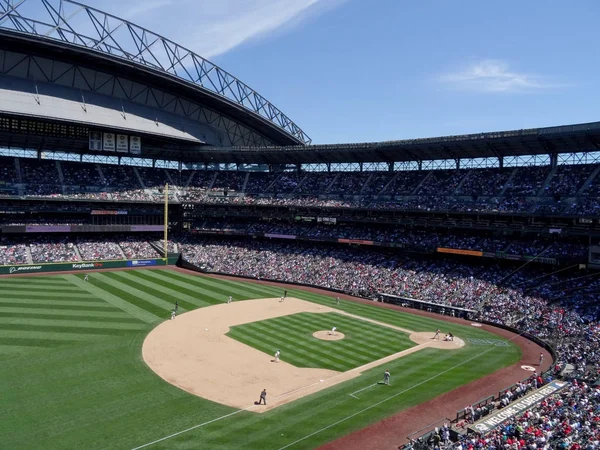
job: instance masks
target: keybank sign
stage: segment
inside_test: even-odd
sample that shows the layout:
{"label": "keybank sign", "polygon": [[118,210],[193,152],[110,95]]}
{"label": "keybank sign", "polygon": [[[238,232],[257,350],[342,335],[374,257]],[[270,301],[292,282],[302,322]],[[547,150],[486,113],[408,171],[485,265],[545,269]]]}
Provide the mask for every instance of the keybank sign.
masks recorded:
{"label": "keybank sign", "polygon": [[37,271],[42,269],[42,266],[13,266],[9,268],[9,273],[11,274],[21,272],[26,272]]}
{"label": "keybank sign", "polygon": [[73,264],[72,267],[74,269],[95,269],[103,267],[103,263],[79,263],[77,264]]}

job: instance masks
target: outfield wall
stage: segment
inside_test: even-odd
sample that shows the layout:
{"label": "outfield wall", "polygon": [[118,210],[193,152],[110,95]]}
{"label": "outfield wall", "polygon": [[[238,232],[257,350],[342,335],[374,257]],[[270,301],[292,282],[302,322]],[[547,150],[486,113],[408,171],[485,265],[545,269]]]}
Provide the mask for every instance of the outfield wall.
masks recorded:
{"label": "outfield wall", "polygon": [[46,263],[22,265],[0,266],[0,275],[11,274],[21,274],[76,271],[84,271],[104,269],[125,268],[144,267],[163,266],[176,264],[179,260],[179,256],[175,257],[174,256],[167,259],[145,259],[123,260],[97,261],[80,261],[65,263]]}

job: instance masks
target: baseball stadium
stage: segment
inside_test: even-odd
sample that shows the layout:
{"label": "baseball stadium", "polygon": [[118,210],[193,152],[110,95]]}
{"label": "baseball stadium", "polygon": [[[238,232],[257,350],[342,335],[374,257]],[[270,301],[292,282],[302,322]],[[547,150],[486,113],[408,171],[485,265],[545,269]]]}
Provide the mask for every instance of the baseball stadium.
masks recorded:
{"label": "baseball stadium", "polygon": [[8,449],[304,449],[343,450],[511,448],[582,449],[600,439],[598,422],[600,351],[600,122],[431,138],[332,145],[317,145],[292,119],[237,77],[176,42],[123,19],[70,0],[0,0],[0,447]]}

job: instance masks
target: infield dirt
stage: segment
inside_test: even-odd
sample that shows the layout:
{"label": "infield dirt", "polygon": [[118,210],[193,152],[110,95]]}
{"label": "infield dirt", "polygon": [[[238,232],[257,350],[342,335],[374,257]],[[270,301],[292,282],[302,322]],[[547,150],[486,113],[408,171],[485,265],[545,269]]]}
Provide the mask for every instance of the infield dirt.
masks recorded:
{"label": "infield dirt", "polygon": [[[166,381],[192,394],[226,405],[260,413],[358,376],[367,370],[426,347],[452,349],[461,347],[465,343],[458,339],[451,343],[432,339],[434,333],[417,333],[362,318],[331,308],[294,298],[287,298],[285,302],[280,302],[278,297],[211,306],[188,312],[157,326],[145,339],[142,350],[143,358],[150,368]],[[319,313],[335,312],[371,322],[411,334],[411,338],[418,345],[346,372],[311,368],[299,368],[285,362],[285,354],[279,363],[275,363],[273,356],[262,352],[227,336],[229,327],[302,312]],[[254,405],[263,389],[267,389],[267,406]]]}

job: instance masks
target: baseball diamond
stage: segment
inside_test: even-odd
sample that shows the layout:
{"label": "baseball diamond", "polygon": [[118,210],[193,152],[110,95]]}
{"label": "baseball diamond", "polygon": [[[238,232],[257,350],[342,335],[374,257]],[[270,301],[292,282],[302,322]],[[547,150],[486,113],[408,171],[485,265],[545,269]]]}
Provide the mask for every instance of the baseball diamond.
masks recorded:
{"label": "baseball diamond", "polygon": [[[380,1],[376,7],[360,0],[95,1],[111,13],[71,0],[0,0],[0,448],[24,450],[240,450],[494,450],[501,449],[600,450],[600,121],[546,127],[546,120],[587,120],[598,111],[593,87],[597,52],[593,6],[574,3],[565,8],[512,4]],[[207,57],[238,71],[253,87]]]}

